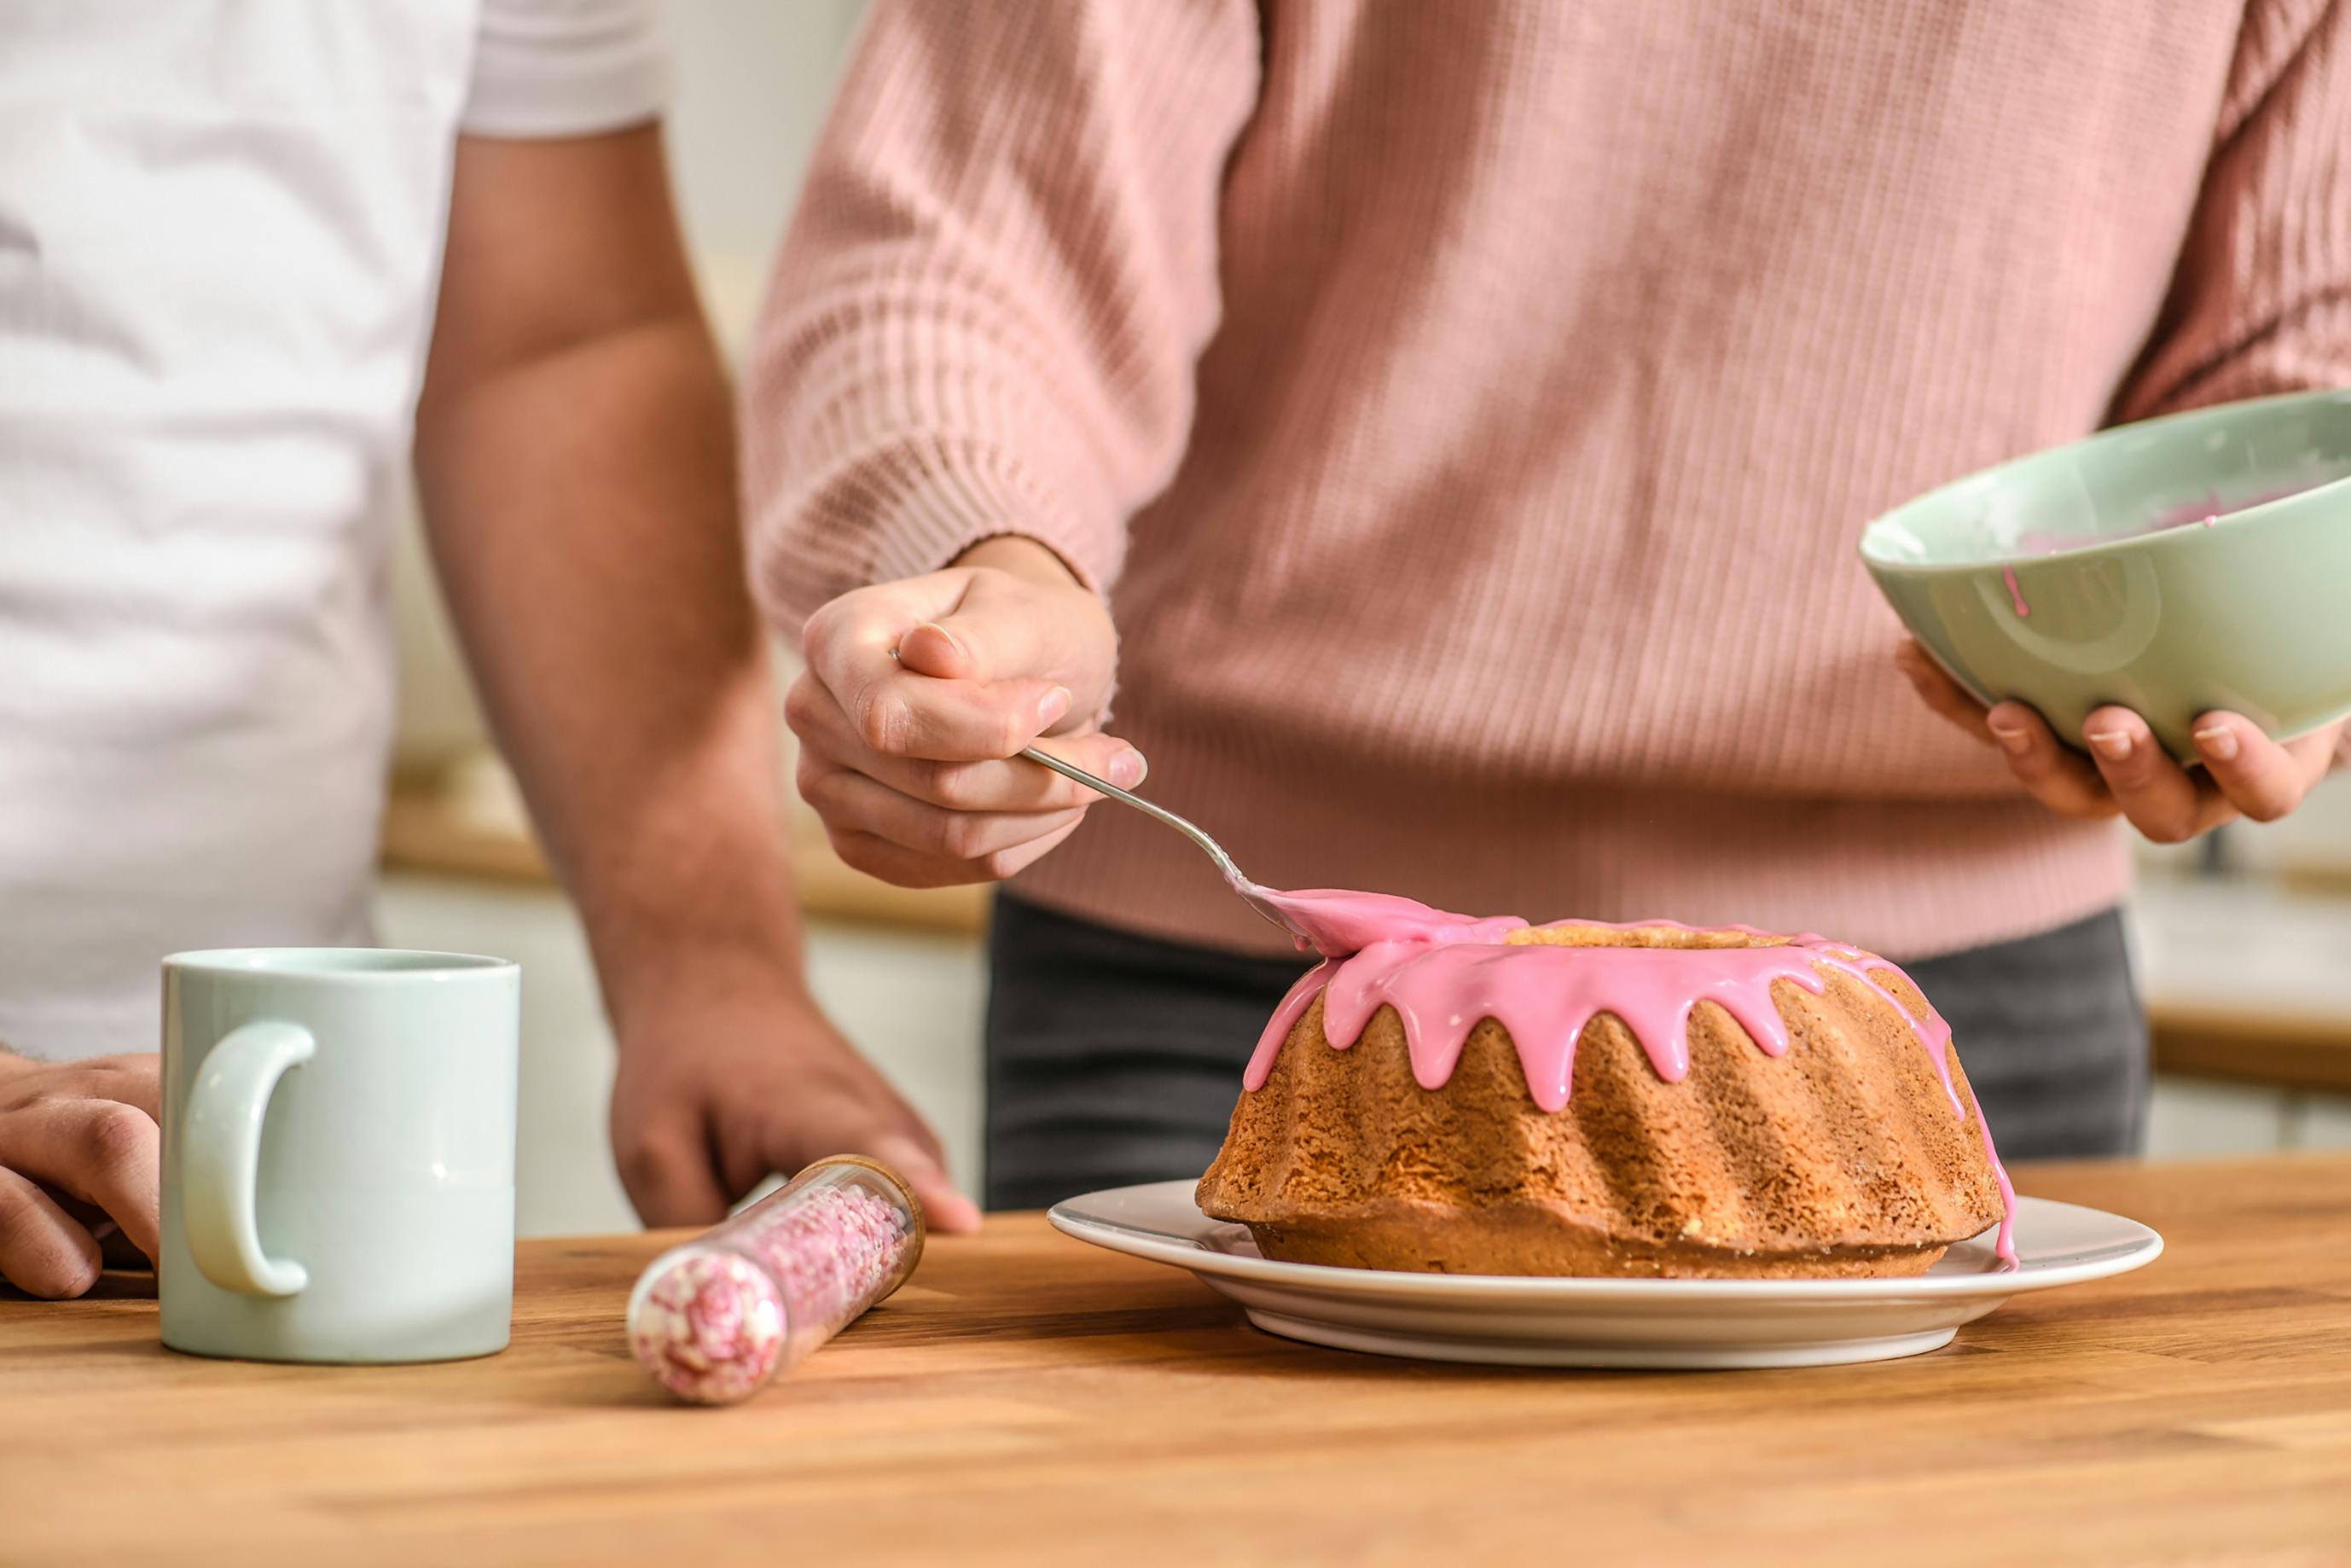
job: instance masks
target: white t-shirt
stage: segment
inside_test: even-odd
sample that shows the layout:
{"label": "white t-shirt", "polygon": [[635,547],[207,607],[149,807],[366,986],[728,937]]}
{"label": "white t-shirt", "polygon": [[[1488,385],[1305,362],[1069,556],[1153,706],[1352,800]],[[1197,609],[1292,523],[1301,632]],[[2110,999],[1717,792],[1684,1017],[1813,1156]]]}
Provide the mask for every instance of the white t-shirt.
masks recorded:
{"label": "white t-shirt", "polygon": [[653,0],[68,0],[9,7],[0,55],[0,1043],[50,1059],[154,1047],[160,957],[190,946],[363,942],[392,710],[385,574],[387,507],[404,463],[436,290],[455,136],[548,137],[593,133],[653,119],[665,98],[667,68]]}

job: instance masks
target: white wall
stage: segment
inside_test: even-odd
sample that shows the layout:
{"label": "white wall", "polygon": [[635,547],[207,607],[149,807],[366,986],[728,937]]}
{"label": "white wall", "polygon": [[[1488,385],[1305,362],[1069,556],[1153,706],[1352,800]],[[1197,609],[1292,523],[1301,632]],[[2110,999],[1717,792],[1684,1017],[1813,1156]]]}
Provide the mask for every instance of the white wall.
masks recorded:
{"label": "white wall", "polygon": [[[862,7],[859,0],[671,0],[678,91],[666,126],[674,178],[690,246],[709,270],[763,275],[798,187]],[[729,299],[712,301],[724,327],[740,323]]]}

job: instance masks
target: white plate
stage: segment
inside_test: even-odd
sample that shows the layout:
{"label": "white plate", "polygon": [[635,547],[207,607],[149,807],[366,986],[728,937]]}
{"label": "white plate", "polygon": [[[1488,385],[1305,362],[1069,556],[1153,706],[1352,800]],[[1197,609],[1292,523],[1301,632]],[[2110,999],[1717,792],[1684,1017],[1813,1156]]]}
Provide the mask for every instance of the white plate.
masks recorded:
{"label": "white plate", "polygon": [[2159,1256],[2163,1239],[2147,1226],[2095,1209],[2031,1197],[2019,1199],[2017,1270],[1998,1269],[1991,1233],[1955,1246],[1928,1273],[1915,1278],[1734,1281],[1552,1278],[1397,1272],[1280,1262],[1262,1259],[1245,1227],[1208,1219],[1195,1207],[1192,1181],[1171,1181],[1105,1190],[1056,1204],[1048,1218],[1066,1235],[1120,1252],[1183,1268],[1242,1305],[1252,1322],[1275,1334],[1337,1348],[1437,1360],[1526,1365],[1702,1369],[1800,1366],[1889,1359],[1934,1350],[2013,1295],[2117,1275]]}

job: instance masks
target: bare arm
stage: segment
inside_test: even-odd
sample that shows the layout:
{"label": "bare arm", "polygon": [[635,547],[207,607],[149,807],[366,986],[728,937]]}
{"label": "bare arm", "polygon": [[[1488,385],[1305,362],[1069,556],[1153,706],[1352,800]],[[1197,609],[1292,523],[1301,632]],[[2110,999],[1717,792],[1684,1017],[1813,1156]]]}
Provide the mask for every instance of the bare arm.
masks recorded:
{"label": "bare arm", "polygon": [[611,1007],[622,1018],[644,972],[675,950],[714,944],[790,953],[798,941],[796,908],[785,876],[766,672],[739,567],[728,393],[675,237],[657,131],[651,128],[565,141],[461,141],[442,298],[417,423],[416,460],[434,557],[496,732],[519,773],[557,866],[584,910]]}
{"label": "bare arm", "polygon": [[[417,422],[417,468],[434,557],[491,719],[517,772],[557,868],[581,909],[622,1053],[614,1108],[615,1149],[632,1197],[650,1220],[705,1220],[763,1175],[846,1146],[937,1170],[929,1133],[822,1020],[801,981],[799,920],[786,858],[771,685],[740,562],[729,395],[681,252],[656,127],[550,141],[464,138],[458,148],[444,279]],[[809,1128],[807,1112],[828,1082],[872,1113]]]}

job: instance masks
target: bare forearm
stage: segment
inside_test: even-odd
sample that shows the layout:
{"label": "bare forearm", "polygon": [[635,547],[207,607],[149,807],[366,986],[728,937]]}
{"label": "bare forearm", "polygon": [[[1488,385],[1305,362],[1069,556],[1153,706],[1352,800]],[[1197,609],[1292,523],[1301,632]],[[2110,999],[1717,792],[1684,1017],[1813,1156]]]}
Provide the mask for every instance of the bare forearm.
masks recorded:
{"label": "bare forearm", "polygon": [[417,465],[434,553],[491,719],[519,775],[555,863],[581,906],[616,1009],[637,974],[690,950],[701,960],[772,961],[797,942],[797,915],[785,868],[776,738],[765,656],[741,576],[728,396],[715,354],[697,318],[688,314],[639,324],[507,367],[456,390],[434,389],[419,413]]}

